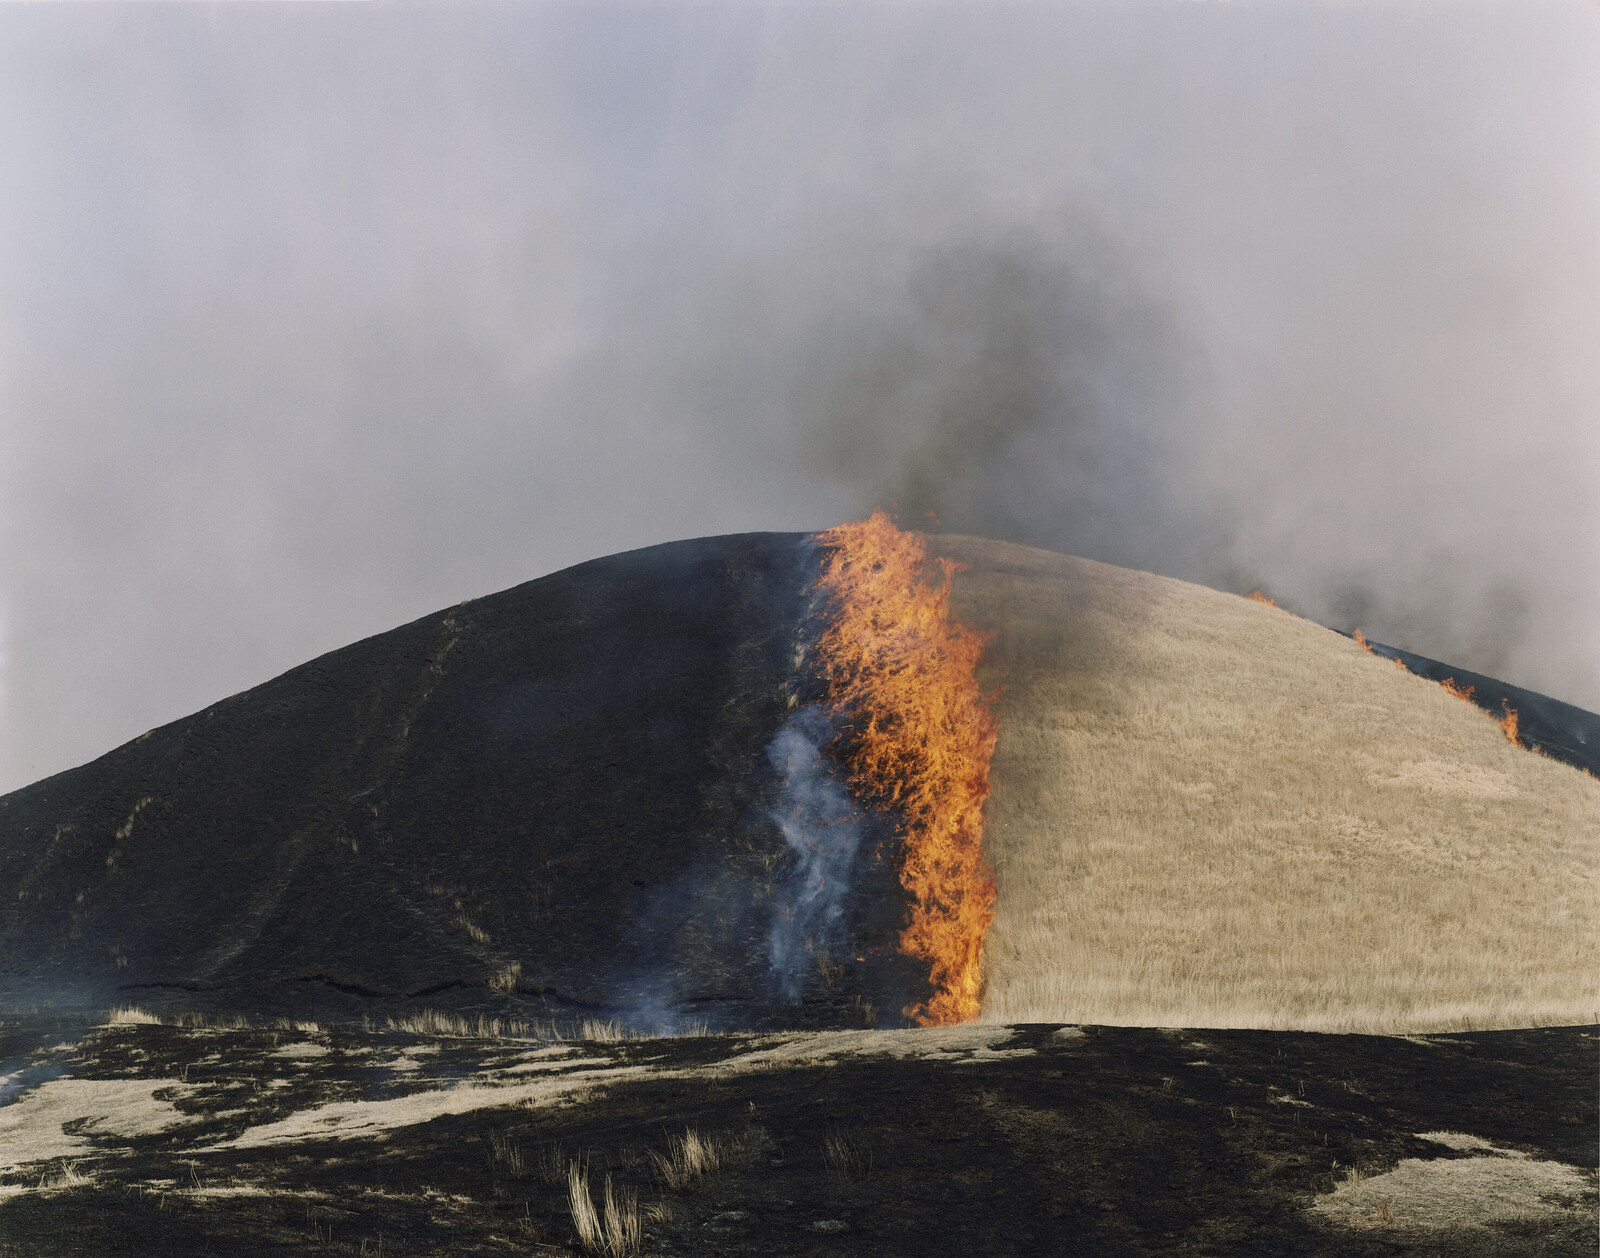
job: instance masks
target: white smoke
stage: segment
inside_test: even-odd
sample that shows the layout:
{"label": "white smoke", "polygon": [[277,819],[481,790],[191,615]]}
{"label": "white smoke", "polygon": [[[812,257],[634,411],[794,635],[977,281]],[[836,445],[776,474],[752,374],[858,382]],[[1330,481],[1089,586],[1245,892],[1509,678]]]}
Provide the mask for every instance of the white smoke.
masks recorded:
{"label": "white smoke", "polygon": [[840,944],[850,873],[865,827],[865,817],[852,800],[837,767],[824,749],[834,733],[833,719],[827,707],[809,704],[796,710],[766,749],[769,761],[781,777],[780,806],[771,813],[795,858],[779,891],[768,943],[771,968],[782,999],[792,1001],[800,999],[809,967]]}

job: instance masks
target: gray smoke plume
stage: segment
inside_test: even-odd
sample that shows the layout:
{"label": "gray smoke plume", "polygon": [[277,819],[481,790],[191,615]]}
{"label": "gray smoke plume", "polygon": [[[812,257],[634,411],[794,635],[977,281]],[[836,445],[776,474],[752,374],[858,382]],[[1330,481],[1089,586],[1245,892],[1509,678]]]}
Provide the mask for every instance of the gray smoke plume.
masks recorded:
{"label": "gray smoke plume", "polygon": [[1207,556],[1226,548],[1226,510],[1189,484],[1184,470],[1196,460],[1195,438],[1210,401],[1198,354],[1165,305],[1141,289],[1137,268],[1106,235],[1078,217],[1045,225],[1002,228],[928,248],[855,319],[835,323],[814,345],[814,365],[795,410],[814,424],[816,469],[857,486],[863,503],[895,507],[909,526],[931,514],[948,530],[1029,543],[1128,566],[1195,578]]}
{"label": "gray smoke plume", "polygon": [[794,857],[775,900],[775,912],[768,940],[771,969],[781,998],[794,1002],[802,995],[808,970],[824,955],[838,949],[843,942],[845,903],[851,871],[864,831],[864,816],[852,800],[837,767],[824,750],[834,732],[834,720],[828,709],[817,704],[798,707],[767,748],[768,759],[781,778],[779,807],[771,813]]}
{"label": "gray smoke plume", "polygon": [[977,531],[1245,591],[1258,585],[1301,614],[1600,709],[1600,76],[1600,7],[1588,0],[1466,5],[1398,4],[958,4],[0,5],[0,791],[57,771],[358,637],[584,559],[678,537],[753,530],[811,531],[881,506]]}

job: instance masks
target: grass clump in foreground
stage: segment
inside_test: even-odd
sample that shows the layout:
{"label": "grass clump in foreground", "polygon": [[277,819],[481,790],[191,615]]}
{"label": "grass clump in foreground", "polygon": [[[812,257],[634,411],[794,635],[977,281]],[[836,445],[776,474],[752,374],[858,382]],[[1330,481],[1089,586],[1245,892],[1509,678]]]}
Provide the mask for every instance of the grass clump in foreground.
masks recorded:
{"label": "grass clump in foreground", "polygon": [[648,1154],[658,1180],[668,1190],[680,1193],[686,1191],[701,1180],[715,1174],[722,1166],[729,1150],[725,1140],[703,1136],[688,1127],[681,1136],[669,1136],[667,1153],[649,1149]]}
{"label": "grass clump in foreground", "polygon": [[608,1258],[630,1258],[641,1250],[642,1234],[637,1197],[629,1190],[614,1190],[610,1174],[604,1177],[601,1206],[597,1209],[591,1195],[586,1170],[577,1160],[567,1164],[568,1201],[574,1227],[585,1252],[604,1255]]}
{"label": "grass clump in foreground", "polygon": [[862,1135],[839,1128],[830,1128],[825,1135],[823,1148],[825,1164],[831,1178],[840,1183],[865,1178],[871,1170],[872,1156],[870,1147]]}

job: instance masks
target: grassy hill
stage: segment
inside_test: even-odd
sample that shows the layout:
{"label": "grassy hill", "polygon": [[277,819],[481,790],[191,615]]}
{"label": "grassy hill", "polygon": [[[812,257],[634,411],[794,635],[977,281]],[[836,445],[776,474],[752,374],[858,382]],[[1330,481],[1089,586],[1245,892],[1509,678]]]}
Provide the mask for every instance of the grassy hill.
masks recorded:
{"label": "grassy hill", "polygon": [[1600,780],[1512,744],[1483,712],[1336,633],[1270,606],[1170,579],[1012,545],[954,537],[937,539],[939,552],[970,566],[956,579],[955,607],[963,620],[995,632],[983,668],[1002,720],[985,841],[1001,888],[988,948],[984,1021],[1086,1021],[1112,1024],[1406,1031],[1591,1023],[1600,1018]]}
{"label": "grassy hill", "polygon": [[[778,787],[765,749],[786,717],[807,571],[798,535],[758,534],[675,543],[605,558],[450,609],[326,656],[0,801],[0,1007],[145,1005],[333,1021],[433,1007],[484,1016],[722,1027],[894,1025],[920,980],[893,951],[900,890],[866,843],[852,872],[847,955],[820,955],[798,1006],[776,995],[767,944],[790,852],[772,820]],[[1410,1031],[1587,1023],[1600,1019],[1600,781],[1512,745],[1483,713],[1335,633],[1266,605],[1167,579],[990,540],[941,536],[934,546],[968,566],[955,581],[957,614],[994,634],[981,669],[1001,717],[985,840],[1000,886],[988,943],[984,1021]]]}

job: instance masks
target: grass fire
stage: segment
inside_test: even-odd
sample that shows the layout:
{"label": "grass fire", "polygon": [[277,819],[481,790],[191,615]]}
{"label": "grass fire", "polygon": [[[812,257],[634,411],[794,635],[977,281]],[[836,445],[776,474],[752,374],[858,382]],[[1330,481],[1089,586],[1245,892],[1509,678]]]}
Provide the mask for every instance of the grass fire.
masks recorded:
{"label": "grass fire", "polygon": [[827,558],[816,588],[827,617],[810,653],[813,665],[827,682],[827,702],[843,716],[837,751],[859,799],[891,809],[901,819],[900,882],[911,897],[910,921],[899,938],[903,951],[929,963],[933,995],[904,1012],[921,1025],[942,1025],[968,1020],[980,1011],[983,939],[994,917],[996,882],[982,851],[983,814],[998,726],[974,676],[987,636],[958,623],[948,606],[956,564],[942,558],[933,570],[921,535],[900,529],[880,510],[866,520],[833,528],[818,535]]}
{"label": "grass fire", "polygon": [[[0,1254],[264,1252],[826,1255],[830,1258],[1155,1251],[1199,1257],[1224,1237],[1251,1252],[1593,1254],[1600,801],[1600,716],[1226,592],[987,538],[904,531],[881,514],[825,531],[692,539],[599,559],[427,617],[342,649],[0,801]],[[1522,739],[1561,738],[1564,761],[1510,745],[1511,716]]]}

